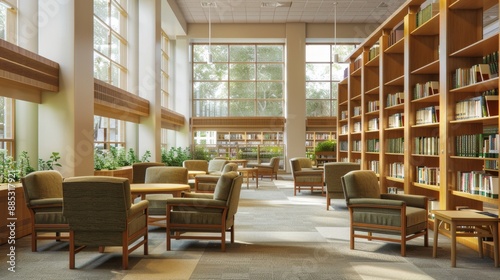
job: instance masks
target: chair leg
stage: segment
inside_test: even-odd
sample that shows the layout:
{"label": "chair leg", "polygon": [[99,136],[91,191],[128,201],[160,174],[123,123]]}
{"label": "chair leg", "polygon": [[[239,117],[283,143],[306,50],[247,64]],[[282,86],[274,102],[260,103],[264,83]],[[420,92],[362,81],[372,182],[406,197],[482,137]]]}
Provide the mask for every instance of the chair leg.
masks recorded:
{"label": "chair leg", "polygon": [[36,252],[37,250],[37,233],[34,229],[33,227],[32,231],[31,238],[32,249],[31,247],[32,251],[32,252]]}
{"label": "chair leg", "polygon": [[128,230],[127,230],[122,233],[122,268],[125,270],[129,269],[128,268],[128,259],[129,251],[128,234]]}
{"label": "chair leg", "polygon": [[70,230],[69,250],[69,267],[70,269],[74,269],[75,267],[75,249],[74,236],[74,232]]}
{"label": "chair leg", "polygon": [[221,251],[224,252],[225,252],[226,248],[225,248],[226,230],[224,229],[222,229],[221,236]]}
{"label": "chair leg", "polygon": [[326,197],[326,208],[327,212],[329,210],[331,201],[330,200],[329,194],[327,192]]}
{"label": "chair leg", "polygon": [[169,251],[171,250],[171,232],[168,228],[166,231],[166,250]]}

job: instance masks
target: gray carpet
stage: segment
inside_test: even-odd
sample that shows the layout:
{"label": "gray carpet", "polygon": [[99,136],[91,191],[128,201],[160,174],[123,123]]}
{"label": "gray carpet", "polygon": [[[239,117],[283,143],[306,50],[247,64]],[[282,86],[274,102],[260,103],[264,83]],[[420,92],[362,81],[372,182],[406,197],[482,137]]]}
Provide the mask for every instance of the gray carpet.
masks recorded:
{"label": "gray carpet", "polygon": [[[165,233],[163,228],[150,227],[150,255],[143,256],[140,249],[130,255],[130,270],[121,270],[121,256],[119,248],[107,248],[106,253],[100,255],[96,249],[89,248],[76,255],[76,270],[68,270],[68,246],[65,242],[40,241],[39,252],[30,252],[30,237],[18,239],[16,245],[16,273],[8,272],[6,261],[0,263],[0,279],[288,279],[399,279],[483,279],[500,279],[500,269],[494,267],[492,258],[480,259],[475,251],[460,245],[457,249],[457,268],[451,268],[449,239],[441,235],[437,259],[432,258],[432,247],[423,247],[423,238],[412,240],[407,247],[407,257],[400,257],[400,245],[375,241],[357,241],[355,250],[349,250],[348,214],[343,200],[334,200],[330,210],[326,211],[325,198],[318,193],[303,191],[294,198],[291,180],[280,180],[272,182],[266,179],[260,181],[258,190],[252,183],[249,189],[243,186],[236,222],[236,244],[227,244],[227,252],[220,252],[220,243],[211,241],[172,240],[172,251],[165,251]],[[2,260],[6,259],[8,245],[1,245],[0,250]],[[432,246],[432,231],[429,242]]]}

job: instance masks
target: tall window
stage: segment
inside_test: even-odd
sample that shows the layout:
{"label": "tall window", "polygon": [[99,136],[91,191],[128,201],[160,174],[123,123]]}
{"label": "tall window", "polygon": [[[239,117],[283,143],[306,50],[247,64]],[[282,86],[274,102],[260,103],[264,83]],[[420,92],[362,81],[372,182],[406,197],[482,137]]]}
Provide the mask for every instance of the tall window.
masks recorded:
{"label": "tall window", "polygon": [[306,115],[312,117],[324,117],[337,116],[337,83],[343,79],[343,70],[348,66],[334,62],[334,54],[337,53],[341,60],[355,49],[355,45],[310,44],[306,44]]}
{"label": "tall window", "polygon": [[168,67],[170,55],[169,40],[166,33],[162,30],[161,49],[161,106],[169,109],[169,67]]}
{"label": "tall window", "polygon": [[[0,149],[5,149],[9,155],[15,155],[14,146],[14,103],[13,99],[5,97],[0,96]],[[8,20],[8,10],[6,6],[0,5],[0,39],[5,40],[9,39],[7,35],[9,26],[6,22],[12,23],[16,21]]]}
{"label": "tall window", "polygon": [[197,117],[252,116],[283,116],[284,112],[284,46],[275,44],[211,44],[212,63],[207,62],[208,44],[195,44],[192,49],[193,65],[193,116]]}
{"label": "tall window", "polygon": [[[123,89],[127,88],[127,23],[127,0],[94,0],[94,77],[115,86]],[[94,140],[96,147],[107,149],[111,146],[125,146],[125,122],[119,120],[98,116],[94,116]]]}

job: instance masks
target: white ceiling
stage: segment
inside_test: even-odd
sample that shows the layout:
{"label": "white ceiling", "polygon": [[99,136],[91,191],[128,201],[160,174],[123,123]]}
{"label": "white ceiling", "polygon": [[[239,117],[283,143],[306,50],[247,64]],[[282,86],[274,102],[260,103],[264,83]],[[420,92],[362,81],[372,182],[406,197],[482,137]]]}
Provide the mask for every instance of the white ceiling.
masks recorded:
{"label": "white ceiling", "polygon": [[[209,13],[212,23],[275,23],[296,22],[319,23],[333,23],[335,18],[335,5],[336,7],[336,13],[337,23],[381,23],[403,4],[406,0],[283,0],[279,1],[265,0],[176,0],[177,4],[181,11],[187,23],[208,23]],[[262,7],[263,3],[273,6],[278,2],[284,4],[290,4],[289,7]],[[217,7],[202,7],[202,3],[215,3]]]}

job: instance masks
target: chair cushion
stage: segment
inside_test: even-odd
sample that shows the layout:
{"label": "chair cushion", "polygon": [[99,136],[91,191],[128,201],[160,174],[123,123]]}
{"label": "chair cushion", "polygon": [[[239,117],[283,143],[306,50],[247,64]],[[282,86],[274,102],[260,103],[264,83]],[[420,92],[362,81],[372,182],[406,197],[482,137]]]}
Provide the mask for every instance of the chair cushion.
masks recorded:
{"label": "chair cushion", "polygon": [[149,194],[145,197],[148,202],[149,200],[149,205],[148,210],[150,215],[166,215],[166,209],[167,199],[171,198],[174,196],[170,194]]}
{"label": "chair cushion", "polygon": [[218,174],[221,174],[224,166],[228,163],[228,161],[223,159],[214,159],[209,161],[208,170],[208,174],[215,174],[215,172],[218,172]]}
{"label": "chair cushion", "polygon": [[[353,212],[353,221],[357,223],[364,223],[368,224],[390,226],[397,227],[401,227],[400,211],[393,209],[371,208],[356,208]],[[410,207],[406,207],[407,227],[411,227],[419,224],[427,222],[427,213],[425,209]]]}
{"label": "chair cushion", "polygon": [[[42,224],[67,224],[67,221],[60,208],[58,212],[43,212],[35,213],[35,224],[39,225]],[[50,231],[54,231],[53,227]]]}

